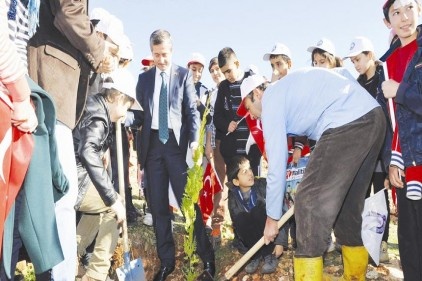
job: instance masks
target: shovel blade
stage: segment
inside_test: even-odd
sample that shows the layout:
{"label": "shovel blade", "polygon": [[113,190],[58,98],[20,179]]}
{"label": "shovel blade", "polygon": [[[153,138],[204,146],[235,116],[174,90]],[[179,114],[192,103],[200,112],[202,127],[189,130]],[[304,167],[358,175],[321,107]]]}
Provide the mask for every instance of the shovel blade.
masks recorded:
{"label": "shovel blade", "polygon": [[117,276],[119,281],[145,281],[145,275],[143,266],[142,262],[140,258],[133,260],[128,264],[116,269]]}

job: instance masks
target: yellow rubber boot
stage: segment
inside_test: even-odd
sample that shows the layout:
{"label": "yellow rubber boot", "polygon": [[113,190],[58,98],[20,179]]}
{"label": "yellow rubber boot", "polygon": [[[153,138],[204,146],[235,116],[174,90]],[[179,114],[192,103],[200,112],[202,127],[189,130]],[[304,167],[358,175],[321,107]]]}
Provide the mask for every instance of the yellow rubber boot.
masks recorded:
{"label": "yellow rubber boot", "polygon": [[322,281],[323,275],[323,261],[322,257],[308,258],[298,258],[294,257],[294,273],[295,281]]}
{"label": "yellow rubber boot", "polygon": [[342,255],[343,261],[344,271],[343,275],[340,280],[343,281],[366,281],[366,275],[368,263],[368,252],[364,246],[357,246],[353,247],[347,246],[342,246]]}

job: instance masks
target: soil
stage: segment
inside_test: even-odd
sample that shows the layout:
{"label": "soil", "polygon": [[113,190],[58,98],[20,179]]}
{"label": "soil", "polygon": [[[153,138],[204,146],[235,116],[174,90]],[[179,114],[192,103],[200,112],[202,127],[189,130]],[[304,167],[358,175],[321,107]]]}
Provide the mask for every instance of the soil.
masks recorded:
{"label": "soil", "polygon": [[[144,268],[146,280],[152,280],[155,272],[159,269],[160,263],[156,254],[155,243],[155,238],[152,227],[143,225],[140,217],[137,222],[129,227],[129,238],[131,241],[131,246],[133,258],[141,257]],[[230,227],[226,224],[223,228],[223,237],[220,245],[215,247],[216,261],[216,275],[214,280],[224,280],[224,273],[230,269],[242,256],[232,245],[232,236]],[[242,268],[231,280],[237,281],[262,280],[268,280],[281,281],[294,280],[293,263],[294,250],[289,245],[289,249],[279,258],[279,263],[275,273],[265,275],[258,273],[250,275],[245,272]],[[403,280],[398,253],[397,244],[393,242],[389,242],[389,250],[390,262],[376,266],[372,264],[368,265],[367,280]],[[173,233],[176,245],[176,270],[169,276],[168,280],[180,281],[186,280],[183,273],[184,260],[183,243],[183,232],[182,217],[177,214]],[[332,280],[338,280],[343,272],[341,254],[338,250],[325,254],[324,261],[324,273],[330,276]],[[114,267],[123,265],[121,248],[120,245],[115,254],[116,257]],[[396,217],[392,215],[392,222],[390,225],[390,235],[396,235]],[[199,275],[202,268],[202,264],[198,264],[196,269]]]}
{"label": "soil", "polygon": [[[155,244],[155,236],[152,227],[147,226],[142,223],[142,217],[138,217],[137,221],[129,226],[129,236],[133,258],[141,258],[144,267],[146,280],[152,280],[155,272],[159,269],[160,263],[156,253]],[[390,262],[376,266],[373,264],[368,265],[367,280],[403,280],[403,275],[400,266],[397,241],[397,218],[392,207],[390,227],[390,237],[388,242]],[[230,269],[242,256],[232,245],[233,235],[229,220],[223,225],[221,244],[215,246],[216,264],[216,273],[215,280],[224,280],[224,273]],[[289,249],[279,258],[279,263],[276,272],[264,275],[259,273],[249,275],[242,268],[231,280],[237,281],[260,280],[268,280],[281,281],[294,280],[293,263],[294,250],[289,245]],[[184,232],[183,225],[183,219],[180,213],[176,213],[173,234],[176,245],[176,270],[169,276],[168,280],[177,281],[186,280],[183,272],[184,262],[183,239]],[[325,254],[324,261],[324,273],[330,276],[332,280],[338,280],[343,272],[341,254],[338,250]],[[134,204],[141,210],[144,204],[144,199],[137,188],[133,188]],[[120,244],[116,250],[113,267],[117,267],[123,265],[122,254],[122,249]],[[138,186],[136,179],[136,170],[133,164],[131,171],[131,181],[132,187]],[[196,268],[199,275],[202,270],[201,262]]]}

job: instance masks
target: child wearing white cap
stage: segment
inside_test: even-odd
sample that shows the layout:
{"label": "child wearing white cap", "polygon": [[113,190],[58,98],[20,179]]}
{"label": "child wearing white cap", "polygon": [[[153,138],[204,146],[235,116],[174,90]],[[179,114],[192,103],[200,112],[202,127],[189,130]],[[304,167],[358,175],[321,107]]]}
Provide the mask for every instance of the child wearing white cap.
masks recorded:
{"label": "child wearing white cap", "polygon": [[107,279],[110,260],[116,246],[119,233],[118,224],[126,219],[125,208],[113,186],[112,180],[107,171],[105,161],[107,152],[113,140],[113,136],[111,132],[112,124],[125,116],[128,109],[143,110],[136,100],[135,89],[136,85],[135,80],[128,70],[118,69],[112,73],[110,77],[105,80],[101,93],[89,96],[81,120],[73,131],[73,136],[79,183],[78,198],[75,207],[82,215],[77,227],[78,256],[84,255],[87,247],[95,240],[95,247],[86,272],[81,280],[103,280]]}
{"label": "child wearing white cap", "polygon": [[325,38],[321,38],[315,45],[308,47],[307,52],[311,52],[311,56],[312,66],[330,68],[339,67],[343,66],[343,62],[342,62],[341,58],[337,57],[334,45],[329,39]]}
{"label": "child wearing white cap", "polygon": [[195,52],[191,54],[191,56],[187,64],[187,68],[189,69],[192,74],[193,81],[198,99],[197,100],[197,108],[200,113],[201,121],[205,110],[205,105],[207,100],[208,94],[208,88],[201,83],[200,81],[202,77],[203,70],[205,66],[205,58],[201,53]]}
{"label": "child wearing white cap", "polygon": [[[367,37],[358,36],[353,39],[350,45],[349,52],[345,57],[350,59],[359,75],[357,79],[358,83],[363,87],[376,99],[379,83],[384,80],[383,69],[382,62],[376,59],[372,42]],[[370,185],[368,186],[367,197],[369,197],[371,192],[371,187],[372,185],[375,193],[381,190],[386,186],[389,186],[388,173],[378,159]],[[388,262],[389,260],[387,243],[389,235],[389,230],[386,226],[382,239],[379,262]],[[385,196],[387,209],[389,213],[389,202],[388,191],[385,189]],[[387,216],[386,225],[389,225],[390,220],[390,216]]]}
{"label": "child wearing white cap", "polygon": [[276,43],[272,49],[269,53],[264,54],[263,59],[265,61],[269,61],[272,69],[272,73],[271,82],[274,82],[282,78],[287,75],[292,66],[291,53],[288,47],[281,43]]}

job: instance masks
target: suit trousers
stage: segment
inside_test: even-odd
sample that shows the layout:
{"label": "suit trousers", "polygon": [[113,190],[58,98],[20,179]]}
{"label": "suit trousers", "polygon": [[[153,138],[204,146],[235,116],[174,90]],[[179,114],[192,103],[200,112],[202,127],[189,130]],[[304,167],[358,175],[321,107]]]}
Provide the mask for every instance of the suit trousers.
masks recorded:
{"label": "suit trousers", "polygon": [[362,222],[361,214],[363,210],[365,197],[375,166],[376,160],[384,140],[386,126],[385,117],[379,106],[358,119],[340,127],[326,130],[318,141],[311,155],[302,181],[298,187],[295,202],[295,216],[297,228],[297,244],[296,257],[317,257],[322,256],[327,247],[329,236],[333,228],[339,244],[349,246],[362,246],[361,230]]}
{"label": "suit trousers", "polygon": [[[145,165],[145,172],[148,183],[146,187],[148,190],[149,200],[148,205],[150,208],[153,219],[156,238],[157,253],[162,265],[171,267],[175,265],[175,246],[172,233],[171,220],[171,213],[169,209],[169,202],[168,189],[170,181],[174,194],[180,207],[182,200],[187,180],[186,151],[180,148],[174,134],[170,129],[168,141],[164,144],[159,140],[158,131],[151,130],[149,150],[148,149]],[[196,240],[197,252],[203,262],[214,262],[214,252],[206,232],[199,207],[195,203],[196,216],[194,224],[194,233]]]}

